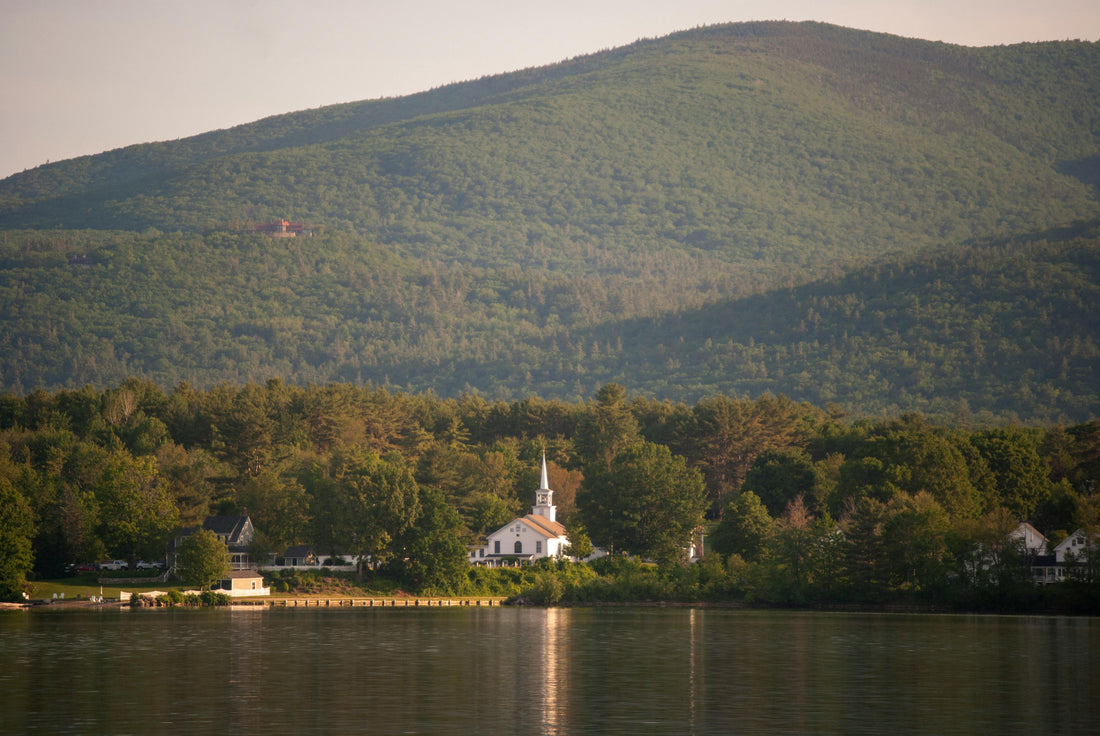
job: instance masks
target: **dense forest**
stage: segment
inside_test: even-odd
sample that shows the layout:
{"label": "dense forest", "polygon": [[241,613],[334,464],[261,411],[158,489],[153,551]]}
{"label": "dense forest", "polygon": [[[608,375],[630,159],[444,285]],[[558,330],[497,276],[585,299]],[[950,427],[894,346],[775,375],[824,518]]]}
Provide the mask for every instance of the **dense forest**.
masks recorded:
{"label": "dense forest", "polygon": [[[630,395],[618,384],[607,384],[582,403],[537,399],[492,403],[469,393],[455,400],[341,383],[301,388],[280,381],[198,390],[182,383],[170,392],[133,378],[110,390],[38,391],[0,401],[0,502],[4,581],[9,596],[22,575],[60,576],[69,564],[105,558],[157,559],[174,528],[199,523],[207,514],[248,511],[259,533],[255,553],[278,552],[297,542],[370,554],[381,570],[414,591],[464,592],[477,585],[501,585],[465,562],[466,547],[531,506],[544,452],[556,506],[576,545],[594,544],[665,563],[637,594],[750,599],[787,603],[817,600],[869,602],[901,598],[969,603],[1037,590],[1005,537],[1020,520],[1029,520],[1055,543],[1078,529],[1100,530],[1100,422],[1042,428],[938,426],[915,414],[884,420],[853,419],[769,394],[753,400],[713,396],[688,406]],[[641,585],[641,568],[617,555],[583,572],[563,562],[557,575],[539,577],[539,570],[514,573],[524,592],[558,601],[627,595],[624,589],[602,588],[598,571]],[[690,571],[680,570],[686,529],[708,528],[705,559]],[[1095,602],[1096,559],[1083,558],[1079,581]]]}
{"label": "dense forest", "polygon": [[[866,416],[895,417],[914,410],[938,422],[1076,424],[1096,418],[1100,404],[1096,310],[1100,245],[1100,43],[1064,42],[970,49],[810,23],[751,23],[697,29],[549,65],[404,96],[292,113],[183,140],[137,146],[43,166],[0,182],[0,389],[16,397],[43,390],[105,390],[135,376],[166,388],[186,381],[197,390],[280,379],[292,385],[368,384],[392,392],[515,401],[531,394],[577,404],[614,381],[654,400],[695,403],[713,395],[756,397],[769,393]],[[251,228],[279,217],[306,223],[313,237],[271,238]]]}
{"label": "dense forest", "polygon": [[[646,280],[647,290],[627,279],[573,278],[519,269],[500,274],[462,267],[402,262],[379,253],[364,255],[325,246],[334,236],[277,240],[262,236],[104,233],[35,233],[38,253],[17,252],[26,234],[0,233],[6,275],[0,380],[15,395],[46,386],[99,386],[108,378],[138,375],[167,387],[184,380],[197,387],[281,378],[293,383],[372,382],[398,391],[432,390],[445,397],[473,391],[492,399],[537,394],[578,401],[609,381],[637,386],[655,398],[694,401],[711,394],[754,396],[767,392],[869,415],[918,410],[944,420],[972,414],[975,421],[1080,422],[1100,414],[1100,322],[1095,317],[1100,279],[1100,237],[1094,230],[1033,240],[990,242],[864,267],[847,275],[674,312],[680,280]],[[664,302],[669,313],[645,317],[647,307]],[[68,262],[66,251],[86,252],[90,261]]]}

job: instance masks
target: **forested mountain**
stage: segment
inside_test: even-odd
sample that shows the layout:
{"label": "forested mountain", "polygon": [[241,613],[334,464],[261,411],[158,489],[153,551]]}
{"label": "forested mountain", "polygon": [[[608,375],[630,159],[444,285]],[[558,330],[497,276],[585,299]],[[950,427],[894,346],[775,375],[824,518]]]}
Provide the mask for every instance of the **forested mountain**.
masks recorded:
{"label": "forested mountain", "polygon": [[[0,388],[8,391],[115,384],[134,374],[168,387],[183,379],[198,387],[279,377],[294,383],[359,382],[453,395],[474,389],[491,397],[544,396],[578,401],[609,380],[651,397],[691,401],[712,393],[755,395],[766,391],[863,413],[900,412],[1083,421],[1100,413],[1096,312],[1100,242],[1100,43],[1063,42],[972,49],[809,23],[752,23],[697,29],[544,67],[449,86],[415,95],[293,113],[180,141],[143,145],[41,167],[0,181]],[[249,231],[253,224],[283,217],[307,224],[314,237],[276,239]]]}

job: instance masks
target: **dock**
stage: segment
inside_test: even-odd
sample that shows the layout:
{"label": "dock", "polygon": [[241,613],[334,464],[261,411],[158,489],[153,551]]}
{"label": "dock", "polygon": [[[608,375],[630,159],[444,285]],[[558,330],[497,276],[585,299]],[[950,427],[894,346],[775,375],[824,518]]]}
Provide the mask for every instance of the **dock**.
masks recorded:
{"label": "dock", "polygon": [[502,597],[478,598],[370,598],[309,597],[294,598],[250,599],[232,601],[231,606],[245,606],[273,608],[277,607],[306,608],[341,607],[384,608],[481,607],[500,607],[507,598]]}

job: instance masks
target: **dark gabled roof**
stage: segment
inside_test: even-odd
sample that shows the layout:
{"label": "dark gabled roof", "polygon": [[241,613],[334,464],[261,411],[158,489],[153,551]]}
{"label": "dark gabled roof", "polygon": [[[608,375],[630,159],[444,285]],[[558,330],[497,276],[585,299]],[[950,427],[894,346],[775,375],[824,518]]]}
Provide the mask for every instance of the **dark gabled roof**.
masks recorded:
{"label": "dark gabled roof", "polygon": [[300,558],[307,557],[313,554],[313,549],[312,545],[306,544],[300,544],[288,548],[284,553],[283,557],[289,557]]}
{"label": "dark gabled roof", "polygon": [[225,539],[230,551],[237,552],[247,551],[248,541],[241,538],[245,528],[251,524],[249,516],[210,516],[205,519],[202,525],[182,528],[176,530],[169,541],[169,549],[170,553],[177,548],[177,540],[181,541],[201,529],[206,529]]}
{"label": "dark gabled roof", "polygon": [[219,535],[227,537],[231,542],[236,541],[239,537],[249,520],[249,516],[208,516],[204,521],[202,527]]}

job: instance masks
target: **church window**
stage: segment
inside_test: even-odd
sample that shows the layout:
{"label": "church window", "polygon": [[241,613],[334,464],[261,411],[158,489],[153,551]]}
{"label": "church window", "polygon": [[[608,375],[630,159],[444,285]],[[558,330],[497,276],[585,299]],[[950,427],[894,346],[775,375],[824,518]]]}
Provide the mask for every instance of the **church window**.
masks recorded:
{"label": "church window", "polygon": [[522,553],[522,541],[517,540],[515,543],[514,551],[517,555],[518,554]]}

